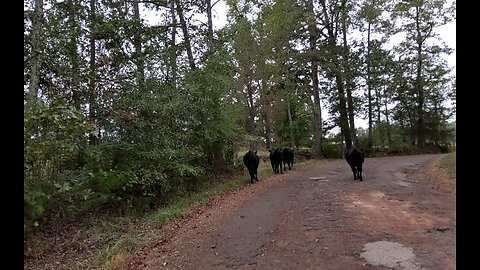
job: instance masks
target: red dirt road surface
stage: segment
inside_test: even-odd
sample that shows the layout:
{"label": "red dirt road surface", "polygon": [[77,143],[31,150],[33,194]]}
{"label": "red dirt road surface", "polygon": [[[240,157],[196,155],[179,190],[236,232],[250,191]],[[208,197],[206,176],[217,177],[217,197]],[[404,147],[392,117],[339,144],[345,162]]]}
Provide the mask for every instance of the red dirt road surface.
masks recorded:
{"label": "red dirt road surface", "polygon": [[447,176],[431,165],[443,155],[416,155],[395,157],[367,158],[363,167],[363,182],[353,180],[353,175],[345,160],[336,160],[294,169],[281,175],[275,175],[247,187],[214,200],[196,214],[173,225],[166,242],[156,243],[138,251],[118,268],[124,269],[343,269],[353,270],[358,269],[456,269],[456,220],[455,183],[447,180]]}

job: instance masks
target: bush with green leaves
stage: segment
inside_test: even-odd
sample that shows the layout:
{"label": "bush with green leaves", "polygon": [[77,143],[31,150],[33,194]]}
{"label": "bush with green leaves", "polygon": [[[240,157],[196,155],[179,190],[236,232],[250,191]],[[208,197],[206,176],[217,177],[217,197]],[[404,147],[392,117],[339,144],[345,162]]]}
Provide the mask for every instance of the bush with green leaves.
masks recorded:
{"label": "bush with green leaves", "polygon": [[324,142],[322,146],[322,153],[325,158],[330,158],[334,159],[339,158],[343,158],[342,149],[342,145],[338,144],[340,143],[332,142],[327,142],[329,141],[325,142]]}
{"label": "bush with green leaves", "polygon": [[[72,201],[72,191],[82,189],[86,182],[86,174],[71,174],[78,166],[78,160],[85,135],[92,130],[93,126],[83,120],[83,116],[81,112],[69,107],[63,99],[56,99],[49,104],[37,103],[24,111],[24,229],[28,232],[36,221],[44,212],[58,201]],[[67,212],[69,205],[57,204],[59,212]]]}

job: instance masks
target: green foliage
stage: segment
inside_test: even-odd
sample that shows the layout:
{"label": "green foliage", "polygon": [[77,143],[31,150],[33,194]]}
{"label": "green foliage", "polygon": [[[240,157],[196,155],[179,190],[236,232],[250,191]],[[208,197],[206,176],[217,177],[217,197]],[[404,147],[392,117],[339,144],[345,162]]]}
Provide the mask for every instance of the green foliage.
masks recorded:
{"label": "green foliage", "polygon": [[232,89],[230,84],[228,63],[221,62],[224,59],[214,59],[208,61],[204,69],[200,69],[190,72],[185,79],[184,90],[185,91],[183,96],[187,102],[184,108],[187,111],[194,137],[201,140],[200,144],[205,144],[206,149],[217,143],[224,143],[228,141],[233,141],[236,136],[242,132],[239,125],[242,119],[238,117],[239,108],[233,104],[225,103],[223,99]]}
{"label": "green foliage", "polygon": [[[59,200],[68,202],[72,200],[71,195],[75,190],[80,188],[84,183],[85,175],[69,173],[78,166],[77,159],[80,154],[80,147],[84,134],[92,130],[92,126],[87,123],[83,123],[81,112],[69,108],[64,99],[55,99],[48,105],[38,103],[24,111],[24,227],[28,232],[32,224],[43,214],[46,209]],[[69,205],[64,205],[58,211],[67,212]]]}
{"label": "green foliage", "polygon": [[288,116],[285,110],[282,121],[276,121],[275,130],[278,130],[278,135],[280,138],[280,142],[284,145],[290,145],[290,137],[292,133],[295,146],[302,146],[309,147],[313,144],[312,135],[312,127],[311,123],[313,116],[311,111],[311,106],[305,106],[302,100],[298,98],[291,100],[291,106],[292,122],[289,121]]}
{"label": "green foliage", "polygon": [[91,144],[87,138],[89,133],[95,130],[94,126],[85,121],[82,112],[72,109],[65,100],[55,99],[47,106],[39,104],[25,111],[25,178],[24,182],[25,232],[30,232],[34,226],[41,224],[41,217],[54,215],[66,218],[72,218],[95,207],[115,207],[116,211],[126,210],[143,211],[154,203],[166,202],[172,195],[185,193],[200,186],[214,167],[211,159],[220,156],[232,162],[232,155],[240,145],[244,132],[241,126],[243,119],[243,109],[226,97],[232,90],[229,74],[231,70],[228,55],[221,52],[205,63],[205,67],[187,73],[176,93],[167,85],[151,80],[147,84],[151,91],[141,92],[127,85],[108,115],[98,144]]}
{"label": "green foliage", "polygon": [[374,127],[372,134],[372,147],[368,148],[369,142],[368,133],[362,129],[357,133],[358,135],[360,146],[364,148],[369,156],[400,155],[423,153],[421,152],[424,151],[431,153],[446,153],[452,151],[452,147],[455,143],[454,128],[449,125],[445,125],[445,134],[441,133],[437,134],[441,140],[428,140],[425,149],[418,149],[412,142],[411,134],[403,127],[399,125],[388,125],[384,121],[378,125]]}
{"label": "green foliage", "polygon": [[342,147],[339,143],[326,141],[322,145],[322,153],[325,158],[337,159],[338,158],[343,158]]}

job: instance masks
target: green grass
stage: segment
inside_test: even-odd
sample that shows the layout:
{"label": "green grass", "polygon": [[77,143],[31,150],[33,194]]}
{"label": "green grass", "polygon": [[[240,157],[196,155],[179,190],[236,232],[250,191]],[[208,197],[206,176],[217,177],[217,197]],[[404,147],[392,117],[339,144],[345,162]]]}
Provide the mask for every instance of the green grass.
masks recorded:
{"label": "green grass", "polygon": [[[205,189],[191,194],[185,197],[179,198],[167,206],[157,210],[153,215],[157,222],[161,225],[170,220],[183,217],[190,212],[205,204],[211,198],[236,190],[249,184],[250,182],[250,177],[247,172],[245,175],[233,178],[218,184],[213,187],[205,188]],[[261,162],[258,171],[258,179],[261,181],[273,174],[273,172],[269,163]]]}
{"label": "green grass", "polygon": [[136,237],[129,236],[118,241],[114,244],[108,245],[104,248],[97,254],[95,259],[96,265],[101,266],[102,269],[112,269],[118,267],[120,263],[128,257],[130,252],[134,251],[140,244],[145,242],[135,238]]}
{"label": "green grass", "polygon": [[446,169],[446,170],[448,174],[451,178],[456,178],[456,152],[452,152],[444,156],[439,162],[439,166],[442,168]]}
{"label": "green grass", "polygon": [[169,220],[177,218],[182,217],[183,208],[182,205],[176,204],[174,204],[161,209],[161,210],[154,214],[155,218],[159,224],[163,224]]}
{"label": "green grass", "polygon": [[[89,235],[102,235],[111,240],[93,252],[95,255],[85,260],[80,260],[76,262],[72,269],[89,269],[93,267],[95,269],[113,269],[120,264],[130,256],[134,250],[146,244],[163,239],[164,235],[162,230],[166,223],[186,216],[206,204],[210,199],[244,187],[250,184],[250,177],[247,172],[245,175],[234,177],[217,184],[212,187],[207,187],[202,190],[192,193],[186,196],[177,198],[167,205],[143,217],[118,217],[109,219],[105,218],[99,221],[95,227],[89,228],[84,234],[86,238]],[[273,173],[270,163],[261,161],[258,171],[258,175],[259,181],[263,181]],[[294,164],[296,169],[306,166],[318,163],[324,161],[314,160],[310,160]]]}

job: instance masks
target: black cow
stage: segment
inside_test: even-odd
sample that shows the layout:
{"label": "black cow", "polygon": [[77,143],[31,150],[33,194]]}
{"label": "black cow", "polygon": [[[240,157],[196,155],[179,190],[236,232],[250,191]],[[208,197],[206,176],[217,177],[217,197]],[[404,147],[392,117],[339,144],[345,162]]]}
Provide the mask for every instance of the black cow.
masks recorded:
{"label": "black cow", "polygon": [[360,149],[354,148],[350,149],[347,149],[346,153],[345,158],[347,162],[350,166],[352,170],[354,178],[355,181],[357,178],[361,181],[363,181],[362,174],[362,166],[364,162],[365,157],[364,156],[364,151]]}
{"label": "black cow", "polygon": [[288,167],[290,171],[293,166],[294,160],[294,150],[290,148],[284,148],[282,153],[283,157],[283,162],[284,170],[286,170],[286,164],[288,164]]}
{"label": "black cow", "polygon": [[257,151],[252,151],[250,150],[244,155],[243,160],[244,164],[248,170],[251,178],[251,182],[253,185],[254,181],[254,180],[258,182],[258,177],[257,173],[260,160],[258,156],[257,155]]}
{"label": "black cow", "polygon": [[274,173],[278,173],[280,171],[281,174],[283,174],[282,165],[283,157],[282,152],[280,148],[276,148],[274,151],[270,150],[269,149],[270,154],[269,156]]}

